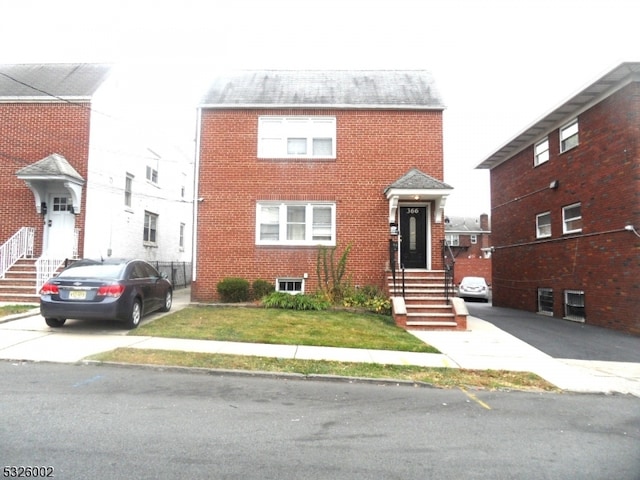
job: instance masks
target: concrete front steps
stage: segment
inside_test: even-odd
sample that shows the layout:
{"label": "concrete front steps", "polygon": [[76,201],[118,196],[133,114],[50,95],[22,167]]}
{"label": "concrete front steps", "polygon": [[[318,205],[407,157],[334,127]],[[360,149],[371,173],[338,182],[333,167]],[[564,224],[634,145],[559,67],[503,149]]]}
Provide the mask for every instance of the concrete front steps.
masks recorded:
{"label": "concrete front steps", "polygon": [[395,285],[391,272],[387,276],[389,293],[392,299],[393,316],[397,325],[407,329],[434,330],[466,330],[468,312],[462,300],[456,297],[451,296],[447,299],[444,288],[445,276],[445,271],[405,270],[404,279],[404,297],[402,290],[403,281],[401,271],[396,272]]}
{"label": "concrete front steps", "polygon": [[21,303],[39,303],[40,298],[36,291],[36,267],[35,265],[36,259],[20,259],[7,271],[4,278],[0,278],[0,302]]}

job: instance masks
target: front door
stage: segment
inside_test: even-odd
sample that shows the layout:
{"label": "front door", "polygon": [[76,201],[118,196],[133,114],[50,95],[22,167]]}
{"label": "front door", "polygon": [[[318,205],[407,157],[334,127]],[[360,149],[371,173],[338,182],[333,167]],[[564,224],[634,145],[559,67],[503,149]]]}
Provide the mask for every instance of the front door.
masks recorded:
{"label": "front door", "polygon": [[428,268],[427,243],[427,206],[403,205],[399,207],[401,244],[400,245],[400,261],[404,268],[413,268],[424,269]]}
{"label": "front door", "polygon": [[75,216],[72,212],[72,200],[63,194],[52,194],[48,196],[47,209],[47,213],[45,217],[45,248],[46,256],[54,258],[71,258],[73,254],[75,240],[74,236],[75,222]]}

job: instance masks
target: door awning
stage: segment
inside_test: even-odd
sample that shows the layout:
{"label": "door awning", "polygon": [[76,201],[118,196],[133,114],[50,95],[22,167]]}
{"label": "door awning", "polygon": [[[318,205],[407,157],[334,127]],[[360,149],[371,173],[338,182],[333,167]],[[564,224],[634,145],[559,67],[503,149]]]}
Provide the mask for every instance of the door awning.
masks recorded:
{"label": "door awning", "polygon": [[389,202],[389,223],[395,222],[397,206],[399,201],[430,201],[435,203],[435,219],[436,223],[442,223],[442,211],[445,205],[447,196],[453,191],[453,187],[428,175],[416,168],[413,168],[408,172],[390,185],[385,188],[384,193]]}
{"label": "door awning", "polygon": [[57,183],[62,185],[69,193],[72,199],[73,211],[77,215],[80,211],[82,188],[85,182],[81,175],[74,169],[64,156],[54,153],[45,158],[23,168],[15,172],[18,178],[24,180],[27,185],[34,193],[37,213],[41,213],[41,205],[45,201],[47,192],[52,183]]}

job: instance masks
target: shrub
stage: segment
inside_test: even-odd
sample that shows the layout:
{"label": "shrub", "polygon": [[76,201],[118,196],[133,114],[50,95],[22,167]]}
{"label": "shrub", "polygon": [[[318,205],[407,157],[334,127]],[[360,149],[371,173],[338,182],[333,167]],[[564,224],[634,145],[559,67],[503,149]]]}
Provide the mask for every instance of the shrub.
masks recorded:
{"label": "shrub", "polygon": [[261,279],[256,279],[252,284],[252,298],[257,300],[261,299],[275,290],[275,286],[269,282]]}
{"label": "shrub", "polygon": [[353,245],[349,243],[345,248],[338,261],[335,260],[336,247],[331,247],[319,246],[317,254],[316,274],[318,278],[319,288],[322,295],[331,303],[336,303],[343,299],[349,287],[347,282],[344,277],[346,270],[348,256]]}
{"label": "shrub", "polygon": [[220,296],[221,301],[225,303],[231,303],[244,302],[249,300],[249,283],[247,280],[240,278],[225,278],[217,284],[217,290]]}
{"label": "shrub", "polygon": [[359,307],[369,311],[381,314],[391,314],[391,302],[387,295],[386,295],[375,286],[365,286],[356,290],[344,296],[343,303],[344,307]]}
{"label": "shrub", "polygon": [[263,305],[267,308],[275,308],[299,310],[325,310],[329,308],[330,304],[326,301],[316,296],[311,296],[303,294],[294,295],[283,292],[272,292],[263,298]]}

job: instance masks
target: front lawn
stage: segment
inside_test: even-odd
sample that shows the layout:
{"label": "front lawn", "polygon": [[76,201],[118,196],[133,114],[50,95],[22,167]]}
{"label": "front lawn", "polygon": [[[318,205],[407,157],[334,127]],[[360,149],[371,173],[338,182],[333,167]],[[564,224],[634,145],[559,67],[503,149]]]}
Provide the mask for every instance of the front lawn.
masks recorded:
{"label": "front lawn", "polygon": [[148,323],[131,332],[132,335],[258,343],[341,347],[435,353],[439,353],[436,349],[424,343],[401,328],[396,326],[391,317],[374,314],[341,310],[305,311],[244,307],[191,306]]}

